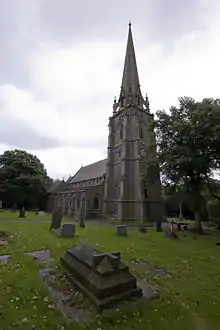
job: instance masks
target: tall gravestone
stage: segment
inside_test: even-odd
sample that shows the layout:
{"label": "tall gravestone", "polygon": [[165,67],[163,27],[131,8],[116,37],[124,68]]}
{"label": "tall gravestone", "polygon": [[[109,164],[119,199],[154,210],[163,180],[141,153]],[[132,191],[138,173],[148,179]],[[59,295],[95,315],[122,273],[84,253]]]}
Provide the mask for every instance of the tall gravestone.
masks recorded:
{"label": "tall gravestone", "polygon": [[63,215],[62,212],[62,208],[58,208],[53,212],[52,217],[52,221],[51,223],[50,230],[55,229],[59,229],[61,227],[61,223]]}
{"label": "tall gravestone", "polygon": [[142,290],[137,285],[137,281],[134,275],[129,272],[129,268],[121,259],[121,255],[119,252],[113,253],[104,253],[88,245],[81,243],[72,248],[67,250],[66,254],[61,259],[61,264],[64,268],[66,274],[72,282],[88,296],[94,304],[100,308],[108,307],[119,301],[128,299],[134,297],[142,296]]}
{"label": "tall gravestone", "polygon": [[22,207],[19,212],[19,218],[25,218],[25,212],[26,212],[24,207]]}
{"label": "tall gravestone", "polygon": [[54,212],[52,216],[52,220],[50,228],[50,232],[51,230],[55,235],[63,237],[74,237],[75,235],[75,224],[69,223],[64,223],[61,228],[62,216],[63,218],[62,208],[57,208]]}

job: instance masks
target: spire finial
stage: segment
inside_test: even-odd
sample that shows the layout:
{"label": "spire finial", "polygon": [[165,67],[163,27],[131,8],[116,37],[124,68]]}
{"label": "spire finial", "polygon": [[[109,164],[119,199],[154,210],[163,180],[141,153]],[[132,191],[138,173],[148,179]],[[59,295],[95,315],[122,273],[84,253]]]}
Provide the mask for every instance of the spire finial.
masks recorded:
{"label": "spire finial", "polygon": [[131,24],[131,20],[129,20],[129,28],[131,28],[132,22]]}

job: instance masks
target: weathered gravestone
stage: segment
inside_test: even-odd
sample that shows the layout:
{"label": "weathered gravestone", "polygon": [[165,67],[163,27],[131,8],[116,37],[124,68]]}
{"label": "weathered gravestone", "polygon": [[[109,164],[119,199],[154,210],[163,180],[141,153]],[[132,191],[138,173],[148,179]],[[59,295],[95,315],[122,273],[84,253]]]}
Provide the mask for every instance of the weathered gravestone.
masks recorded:
{"label": "weathered gravestone", "polygon": [[42,216],[43,216],[45,215],[44,211],[38,211],[37,214],[39,217]]}
{"label": "weathered gravestone", "polygon": [[62,212],[62,208],[58,208],[53,212],[52,216],[52,220],[50,228],[50,230],[55,229],[55,230],[60,228],[61,227],[61,223],[63,215]]}
{"label": "weathered gravestone", "polygon": [[61,228],[61,224],[63,215],[62,212],[62,208],[57,208],[59,209],[55,210],[52,216],[52,220],[50,228],[50,232],[51,230],[55,235],[63,237],[73,237],[75,234],[75,225],[70,223],[68,224],[63,224]]}
{"label": "weathered gravestone", "polygon": [[25,212],[26,212],[24,207],[22,207],[19,212],[19,218],[25,218]]}
{"label": "weathered gravestone", "polygon": [[142,233],[146,233],[147,232],[147,228],[145,227],[139,227],[139,232]]}
{"label": "weathered gravestone", "polygon": [[132,297],[142,296],[142,290],[137,285],[137,281],[134,275],[129,272],[129,268],[121,259],[120,253],[104,253],[88,245],[81,243],[72,248],[67,250],[66,254],[61,259],[61,263],[64,268],[66,274],[73,283],[79,287],[91,300],[97,307],[102,308],[109,307],[115,303],[122,300],[126,300]]}
{"label": "weathered gravestone", "polygon": [[2,200],[0,200],[0,209],[2,209]]}
{"label": "weathered gravestone", "polygon": [[70,223],[65,223],[67,224],[63,224],[61,228],[61,236],[68,237],[73,237],[75,234],[75,225]]}
{"label": "weathered gravestone", "polygon": [[117,225],[116,230],[116,235],[119,236],[127,236],[127,226],[125,225]]}

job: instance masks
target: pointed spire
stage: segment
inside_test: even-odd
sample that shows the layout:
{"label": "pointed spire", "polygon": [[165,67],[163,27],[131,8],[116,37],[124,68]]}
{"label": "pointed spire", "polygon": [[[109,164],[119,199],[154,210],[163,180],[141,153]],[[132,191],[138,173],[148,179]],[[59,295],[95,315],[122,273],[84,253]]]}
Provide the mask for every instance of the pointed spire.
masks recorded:
{"label": "pointed spire", "polygon": [[135,54],[131,26],[131,22],[129,22],[129,29],[128,36],[126,53],[124,67],[122,82],[122,89],[126,96],[129,94],[135,95],[140,94],[140,89],[138,73]]}

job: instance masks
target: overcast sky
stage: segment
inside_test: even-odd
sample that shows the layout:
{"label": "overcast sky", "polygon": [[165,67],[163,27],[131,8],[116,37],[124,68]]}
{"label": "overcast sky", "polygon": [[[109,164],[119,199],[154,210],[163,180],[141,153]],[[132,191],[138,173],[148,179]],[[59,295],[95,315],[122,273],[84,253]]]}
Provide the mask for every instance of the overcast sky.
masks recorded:
{"label": "overcast sky", "polygon": [[79,167],[106,157],[108,130],[108,119],[111,115],[114,96],[119,94],[126,46],[129,20],[131,20],[141,86],[143,94],[148,93],[152,113],[159,109],[167,109],[176,103],[179,96],[189,96],[199,99],[206,97],[220,97],[220,0],[187,0],[183,1],[171,0],[110,0],[0,0],[0,154],[7,149],[24,149],[37,155],[45,165],[49,175],[55,178],[67,177],[77,171]]}

